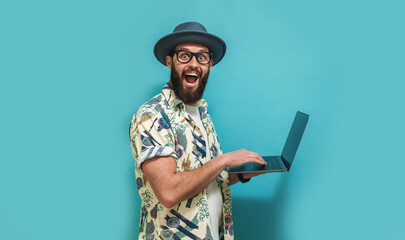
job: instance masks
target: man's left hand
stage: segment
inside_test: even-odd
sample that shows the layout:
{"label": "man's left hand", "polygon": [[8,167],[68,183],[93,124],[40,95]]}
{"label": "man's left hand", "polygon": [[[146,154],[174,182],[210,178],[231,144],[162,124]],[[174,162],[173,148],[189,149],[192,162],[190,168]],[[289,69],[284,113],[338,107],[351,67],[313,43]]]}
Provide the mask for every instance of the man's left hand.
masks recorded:
{"label": "man's left hand", "polygon": [[[237,183],[239,180],[237,174],[238,173],[231,173],[229,174],[230,178],[230,185]],[[266,173],[261,172],[259,173],[243,173],[243,178],[247,179],[251,179],[250,178]]]}

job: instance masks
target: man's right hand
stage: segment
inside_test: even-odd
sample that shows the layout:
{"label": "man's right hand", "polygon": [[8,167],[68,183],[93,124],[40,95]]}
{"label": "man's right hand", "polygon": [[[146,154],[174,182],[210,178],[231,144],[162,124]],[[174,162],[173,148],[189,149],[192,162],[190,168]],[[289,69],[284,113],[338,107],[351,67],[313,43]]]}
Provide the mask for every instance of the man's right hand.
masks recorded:
{"label": "man's right hand", "polygon": [[[265,165],[267,164],[259,154],[254,152],[249,151],[244,149],[241,149],[236,151],[227,153],[222,155],[223,156],[224,156],[227,161],[227,167],[236,167],[249,162],[252,162]],[[231,173],[230,174],[230,185],[232,185],[239,181],[237,174]],[[263,174],[264,173],[244,173],[243,176],[245,179],[249,179],[256,176]]]}
{"label": "man's right hand", "polygon": [[260,164],[265,165],[267,164],[261,156],[257,153],[249,151],[245,149],[241,149],[239,150],[223,154],[222,158],[223,156],[226,162],[226,167],[230,167],[230,168],[239,166],[246,163],[252,162]]}

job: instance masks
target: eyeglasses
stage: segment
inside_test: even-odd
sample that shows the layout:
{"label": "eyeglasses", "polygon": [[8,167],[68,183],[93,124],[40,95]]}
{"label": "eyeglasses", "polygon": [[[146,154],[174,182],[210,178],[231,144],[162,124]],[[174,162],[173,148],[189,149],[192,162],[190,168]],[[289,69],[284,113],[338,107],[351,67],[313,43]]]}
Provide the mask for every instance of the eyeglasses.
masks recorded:
{"label": "eyeglasses", "polygon": [[171,53],[171,55],[172,55],[176,53],[177,57],[177,60],[181,63],[186,63],[190,62],[193,56],[195,56],[197,60],[200,64],[206,65],[210,63],[212,57],[212,53],[208,52],[200,52],[194,53],[189,51],[183,50],[176,50]]}

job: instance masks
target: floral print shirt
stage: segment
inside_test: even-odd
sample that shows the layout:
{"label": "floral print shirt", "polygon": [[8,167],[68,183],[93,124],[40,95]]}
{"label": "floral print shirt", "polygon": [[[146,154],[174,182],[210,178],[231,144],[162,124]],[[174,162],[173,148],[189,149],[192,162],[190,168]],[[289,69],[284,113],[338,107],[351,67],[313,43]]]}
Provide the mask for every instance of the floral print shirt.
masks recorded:
{"label": "floral print shirt", "polygon": [[[207,111],[207,103],[202,98],[194,105],[198,107],[203,125],[207,133],[209,150],[206,145],[201,132],[190,115],[186,112],[184,103],[178,98],[167,83],[160,93],[141,106],[132,119],[130,125],[130,137],[132,153],[135,159],[135,171],[137,187],[142,201],[139,231],[139,239],[198,239],[205,240],[212,239],[211,219],[210,219],[207,201],[207,187],[195,196],[176,205],[170,209],[163,206],[156,197],[146,177],[140,167],[143,162],[156,156],[171,156],[175,159],[177,166],[177,172],[193,170],[207,163],[206,152],[210,151],[211,159],[219,156],[222,152],[211,118]],[[228,172],[224,171],[216,178],[217,186],[220,191],[223,204],[222,219],[219,229],[220,239],[228,240],[233,239],[233,225],[231,209],[231,198]]]}

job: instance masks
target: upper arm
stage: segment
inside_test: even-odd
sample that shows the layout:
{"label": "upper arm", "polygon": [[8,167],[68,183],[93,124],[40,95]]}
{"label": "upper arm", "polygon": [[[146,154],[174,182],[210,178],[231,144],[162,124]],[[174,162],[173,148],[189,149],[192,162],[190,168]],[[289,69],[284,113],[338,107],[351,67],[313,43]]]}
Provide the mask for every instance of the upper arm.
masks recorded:
{"label": "upper arm", "polygon": [[177,155],[175,149],[175,143],[173,134],[171,128],[167,127],[166,121],[159,112],[156,112],[149,108],[140,108],[137,114],[133,118],[130,127],[130,135],[131,147],[136,163],[136,168],[140,169],[141,164],[147,160],[159,156],[170,156],[175,159],[177,159]]}
{"label": "upper arm", "polygon": [[176,172],[176,162],[174,158],[170,156],[160,156],[149,159],[142,163],[141,167],[142,171],[148,180],[155,194],[160,201],[164,202],[167,197],[165,191],[166,190],[171,189],[171,182],[175,179],[173,179]]}
{"label": "upper arm", "polygon": [[141,164],[141,169],[144,175],[148,179],[149,183],[152,188],[154,193],[157,198],[165,207],[170,208],[178,202],[177,195],[175,191],[177,186],[176,182],[176,162],[174,158],[170,156],[158,156],[147,160]]}

